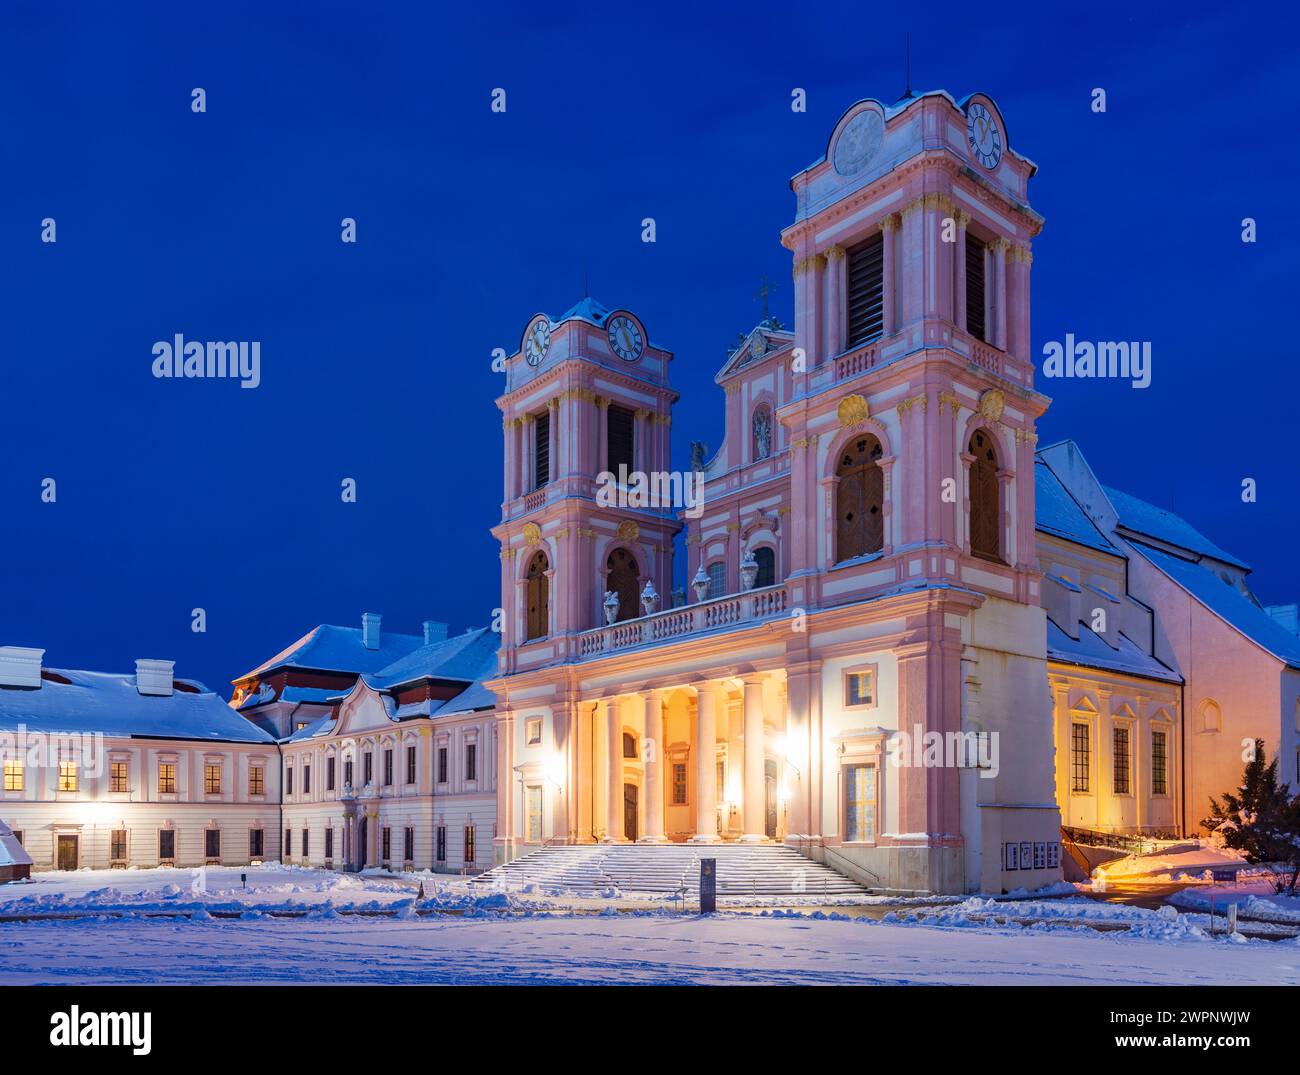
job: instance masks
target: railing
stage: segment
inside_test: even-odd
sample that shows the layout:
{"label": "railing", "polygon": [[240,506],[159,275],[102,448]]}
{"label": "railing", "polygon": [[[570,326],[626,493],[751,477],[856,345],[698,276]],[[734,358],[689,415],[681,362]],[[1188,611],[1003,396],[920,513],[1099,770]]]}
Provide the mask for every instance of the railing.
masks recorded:
{"label": "railing", "polygon": [[1106,848],[1141,855],[1157,850],[1164,843],[1168,843],[1152,836],[1112,833],[1061,826],[1061,833],[1064,839],[1075,844]]}
{"label": "railing", "polygon": [[671,609],[585,632],[579,636],[579,656],[585,657],[683,637],[700,632],[776,617],[785,613],[788,606],[788,595],[783,583],[774,586]]}
{"label": "railing", "polygon": [[524,512],[527,513],[534,511],[544,506],[546,499],[546,488],[542,488],[527,494],[524,498]]}
{"label": "railing", "polygon": [[978,365],[1000,375],[1004,373],[1004,357],[1002,352],[984,342],[973,340],[972,351],[972,359]]}
{"label": "railing", "polygon": [[836,361],[836,381],[840,382],[855,376],[872,368],[878,363],[880,355],[880,346],[879,341],[874,341],[854,351],[839,357]]}
{"label": "railing", "polygon": [[[797,849],[801,855],[814,861],[811,851],[814,846],[820,847],[827,860],[826,864],[831,868],[868,888],[881,888],[880,878],[871,871],[829,846],[810,836],[794,834],[790,837],[795,840]],[[833,865],[828,861],[832,858],[838,860],[839,865]],[[870,879],[864,880],[854,874]]]}

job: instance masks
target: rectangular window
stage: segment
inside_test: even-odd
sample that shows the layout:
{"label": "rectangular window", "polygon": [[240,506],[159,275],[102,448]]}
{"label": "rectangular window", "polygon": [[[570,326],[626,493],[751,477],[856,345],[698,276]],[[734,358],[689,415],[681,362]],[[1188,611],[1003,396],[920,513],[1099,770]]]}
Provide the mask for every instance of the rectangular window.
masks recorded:
{"label": "rectangular window", "polygon": [[110,835],[110,859],[114,862],[124,862],[127,858],[127,829],[113,829]]}
{"label": "rectangular window", "polygon": [[384,786],[391,786],[393,782],[393,752],[391,748],[386,748],[383,753],[383,782]]}
{"label": "rectangular window", "polygon": [[414,830],[411,826],[404,829],[404,840],[403,849],[405,862],[413,862],[414,858]]}
{"label": "rectangular window", "polygon": [[527,787],[528,807],[528,841],[540,844],[543,838],[543,820],[542,816],[543,804],[542,786],[533,785]]}
{"label": "rectangular window", "polygon": [[438,783],[443,784],[447,783],[448,751],[446,747],[440,747],[438,750],[437,779]]}
{"label": "rectangular window", "polygon": [[868,707],[873,705],[875,701],[874,693],[875,669],[859,669],[846,672],[844,676],[844,707]]}
{"label": "rectangular window", "polygon": [[1090,791],[1090,755],[1089,728],[1087,724],[1072,722],[1071,758],[1072,791],[1086,793]]}
{"label": "rectangular window", "polygon": [[218,764],[205,764],[204,771],[204,782],[205,794],[214,795],[221,793],[221,766]]}
{"label": "rectangular window", "polygon": [[635,416],[633,410],[611,403],[607,409],[607,457],[608,471],[618,480],[621,466],[629,473],[635,470],[633,449]]}
{"label": "rectangular window", "polygon": [[255,765],[250,767],[249,774],[249,789],[250,795],[261,796],[265,794],[265,774],[264,767],[260,765]]}
{"label": "rectangular window", "polygon": [[985,295],[985,243],[967,232],[966,239],[966,327],[968,334],[979,340],[986,340]]}
{"label": "rectangular window", "polygon": [[672,804],[677,805],[685,805],[687,801],[687,764],[674,762],[672,766]]}
{"label": "rectangular window", "polygon": [[22,761],[4,761],[4,791],[24,791],[24,770]]}
{"label": "rectangular window", "polygon": [[309,857],[309,829],[304,827],[301,834],[301,856],[305,859]]}
{"label": "rectangular window", "polygon": [[526,741],[528,745],[535,745],[541,743],[542,729],[542,722],[541,718],[531,718],[526,723]]}
{"label": "rectangular window", "polygon": [[207,829],[205,832],[205,857],[208,859],[219,859],[220,855],[220,840],[221,834],[219,829]]}
{"label": "rectangular window", "polygon": [[347,759],[344,763],[344,785],[350,787],[353,785],[353,763],[351,759]]}
{"label": "rectangular window", "polygon": [[391,831],[390,827],[386,826],[381,829],[382,843],[382,858],[384,862],[388,862],[391,857]]}
{"label": "rectangular window", "polygon": [[333,828],[326,828],[324,835],[324,856],[327,861],[333,859],[334,843],[334,832]]}
{"label": "rectangular window", "polygon": [[160,861],[174,861],[175,857],[175,831],[169,829],[159,830],[159,857]]}
{"label": "rectangular window", "polygon": [[465,778],[468,782],[476,780],[476,744],[466,744],[465,763]]}
{"label": "rectangular window", "polygon": [[1125,795],[1130,794],[1130,741],[1129,730],[1127,726],[1114,726],[1113,731],[1113,761],[1114,793]]}
{"label": "rectangular window", "polygon": [[848,766],[845,771],[846,802],[845,817],[845,841],[850,842],[874,842],[876,833],[876,792],[877,774],[875,765],[859,764]]}
{"label": "rectangular window", "polygon": [[725,797],[725,761],[719,760],[716,767],[716,778],[715,801],[718,804],[724,803]]}
{"label": "rectangular window", "polygon": [[287,860],[292,855],[292,830],[287,827],[284,831],[284,841],[283,858]]}
{"label": "rectangular window", "polygon": [[1167,732],[1152,730],[1152,795],[1167,795]]}
{"label": "rectangular window", "polygon": [[110,766],[110,791],[117,793],[123,793],[128,792],[128,762],[112,762]]}
{"label": "rectangular window", "polygon": [[262,858],[264,854],[264,831],[259,828],[249,829],[249,854],[250,860],[257,860]]}
{"label": "rectangular window", "polygon": [[713,599],[725,596],[727,592],[726,569],[726,562],[719,561],[709,565],[706,569],[709,584],[706,593],[706,599]]}
{"label": "rectangular window", "polygon": [[303,795],[309,795],[311,791],[311,766],[309,762],[304,761],[302,768],[302,791]]}
{"label": "rectangular window", "polygon": [[363,786],[371,785],[373,781],[373,752],[366,752],[363,756]]}
{"label": "rectangular window", "polygon": [[285,795],[293,795],[293,769],[291,765],[286,765],[285,770]]}
{"label": "rectangular window", "polygon": [[549,481],[550,447],[550,420],[549,411],[545,411],[534,417],[534,466],[533,483],[535,490],[544,487]]}
{"label": "rectangular window", "polygon": [[475,831],[474,826],[466,826],[464,832],[464,838],[465,842],[464,851],[464,862],[471,865],[474,861],[475,847]]}
{"label": "rectangular window", "polygon": [[883,332],[884,234],[877,234],[870,239],[847,251],[846,266],[846,304],[845,309],[846,351],[880,337]]}
{"label": "rectangular window", "polygon": [[417,756],[416,747],[412,745],[406,748],[406,784],[411,785],[415,784],[417,780]]}
{"label": "rectangular window", "polygon": [[326,758],[326,791],[334,791],[336,787],[336,760],[333,756]]}
{"label": "rectangular window", "polygon": [[158,768],[158,790],[160,794],[176,794],[176,764],[169,762],[161,762]]}
{"label": "rectangular window", "polygon": [[436,861],[445,863],[447,855],[446,837],[447,831],[445,826],[439,826],[436,831]]}
{"label": "rectangular window", "polygon": [[61,761],[59,767],[59,783],[58,790],[62,792],[76,792],[78,788],[78,773],[75,761]]}

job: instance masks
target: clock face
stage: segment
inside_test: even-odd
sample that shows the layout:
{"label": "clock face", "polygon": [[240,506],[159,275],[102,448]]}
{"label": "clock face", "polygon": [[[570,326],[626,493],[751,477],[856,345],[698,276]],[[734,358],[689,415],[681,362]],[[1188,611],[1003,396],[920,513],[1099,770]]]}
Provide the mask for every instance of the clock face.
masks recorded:
{"label": "clock face", "polygon": [[1003,148],[1003,137],[996,120],[987,107],[981,103],[977,102],[970,107],[967,116],[968,142],[974,155],[985,168],[994,169],[1001,159]]}
{"label": "clock face", "polygon": [[540,316],[531,323],[526,331],[523,350],[528,364],[536,366],[544,359],[549,345],[551,330],[549,319],[544,316]]}
{"label": "clock face", "polygon": [[608,326],[608,338],[612,351],[626,361],[635,361],[640,357],[644,349],[644,342],[641,330],[629,316],[619,315],[611,319]]}

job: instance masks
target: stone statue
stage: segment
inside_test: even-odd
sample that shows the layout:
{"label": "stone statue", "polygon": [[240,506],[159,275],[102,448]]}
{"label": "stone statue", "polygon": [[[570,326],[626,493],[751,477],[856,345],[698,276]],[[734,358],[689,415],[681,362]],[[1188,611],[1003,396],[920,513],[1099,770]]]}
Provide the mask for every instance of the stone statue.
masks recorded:
{"label": "stone statue", "polygon": [[767,459],[771,453],[772,423],[770,411],[765,407],[760,407],[755,412],[753,418],[753,429],[755,449],[755,460]]}
{"label": "stone statue", "polygon": [[705,465],[705,456],[708,450],[708,444],[698,441],[692,441],[690,447],[690,468],[691,472],[703,472]]}

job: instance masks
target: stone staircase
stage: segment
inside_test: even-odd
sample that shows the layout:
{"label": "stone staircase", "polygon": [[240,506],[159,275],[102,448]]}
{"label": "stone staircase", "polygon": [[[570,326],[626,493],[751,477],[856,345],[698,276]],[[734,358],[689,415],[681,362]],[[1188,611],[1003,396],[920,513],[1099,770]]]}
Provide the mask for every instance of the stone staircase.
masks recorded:
{"label": "stone staircase", "polygon": [[867,889],[832,869],[808,859],[793,848],[778,844],[731,844],[699,845],[670,843],[661,845],[633,844],[547,846],[478,875],[471,884],[478,887],[535,885],[539,890],[562,889],[585,895],[597,895],[612,889],[628,893],[680,894],[687,899],[698,899],[700,857],[716,858],[718,896],[838,896],[866,894]]}

